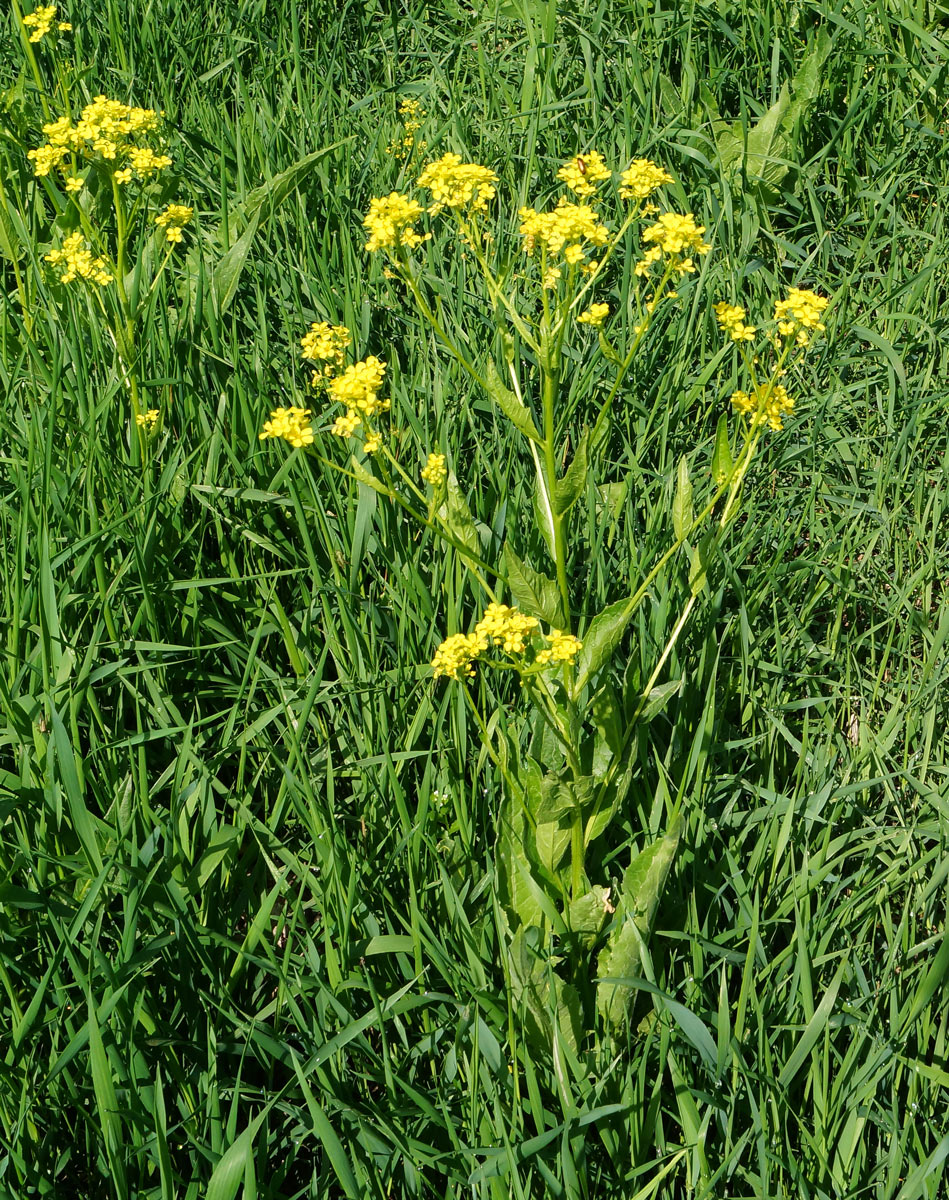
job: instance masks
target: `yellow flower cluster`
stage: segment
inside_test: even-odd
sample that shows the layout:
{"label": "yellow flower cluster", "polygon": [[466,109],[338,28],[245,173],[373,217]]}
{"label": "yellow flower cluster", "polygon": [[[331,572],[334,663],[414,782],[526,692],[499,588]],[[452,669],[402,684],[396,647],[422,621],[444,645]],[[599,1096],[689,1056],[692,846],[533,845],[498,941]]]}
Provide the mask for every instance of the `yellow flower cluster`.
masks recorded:
{"label": "yellow flower cluster", "polygon": [[378,393],[382,386],[387,364],[374,356],[370,356],[365,359],[347,367],[343,373],[331,379],[326,387],[330,397],[348,410],[357,412],[367,417],[371,417],[390,408],[390,401],[378,399]]}
{"label": "yellow flower cluster", "polygon": [[568,188],[580,197],[588,197],[595,194],[597,184],[609,178],[611,173],[601,155],[594,150],[586,154],[576,156],[561,167],[557,174],[557,178],[563,181]]}
{"label": "yellow flower cluster", "polygon": [[370,235],[365,247],[367,251],[388,250],[404,247],[412,250],[432,235],[420,235],[413,226],[423,214],[422,206],[416,201],[400,193],[393,191],[386,197],[372,198],[368,212],[363,221],[363,225]]}
{"label": "yellow flower cluster", "polygon": [[314,436],[310,421],[310,410],[295,406],[279,408],[271,412],[270,419],[265,423],[262,431],[259,435],[259,440],[265,440],[269,438],[281,438],[289,442],[293,447],[300,448],[313,443]]}
{"label": "yellow flower cluster", "polygon": [[756,334],[756,328],[751,325],[745,324],[746,310],[740,306],[729,305],[725,300],[715,304],[714,308],[717,320],[722,330],[730,336],[734,342],[753,341]]}
{"label": "yellow flower cluster", "polygon": [[[399,106],[398,113],[403,124],[404,132],[402,137],[396,139],[387,146],[386,152],[393,155],[400,160],[408,158],[415,144],[415,134],[421,126],[426,113],[420,102],[412,98],[405,98]],[[419,142],[419,147],[424,148],[427,143]]]}
{"label": "yellow flower cluster", "polygon": [[[539,631],[539,622],[534,618],[522,613],[515,607],[493,603],[488,606],[473,633],[452,635],[438,646],[432,665],[435,677],[445,676],[457,680],[474,675],[473,662],[492,647],[500,647],[507,655],[524,656],[530,646],[532,637]],[[582,645],[578,638],[553,628],[544,639],[547,644],[536,653],[534,663],[542,666],[572,662]]]}
{"label": "yellow flower cluster", "polygon": [[779,334],[786,337],[793,336],[799,345],[807,346],[812,332],[823,332],[825,327],[820,318],[829,303],[828,299],[819,295],[813,291],[791,287],[785,300],[776,301],[774,318],[777,324]]}
{"label": "yellow flower cluster", "polygon": [[641,233],[643,242],[651,245],[635,268],[636,274],[643,275],[650,266],[664,255],[669,261],[672,268],[680,274],[695,272],[695,267],[691,254],[705,255],[711,250],[710,245],[701,239],[706,227],[696,225],[693,214],[679,214],[669,212],[660,214],[656,222]]}
{"label": "yellow flower cluster", "polygon": [[192,220],[194,208],[177,204],[169,204],[163,211],[155,217],[155,223],[165,231],[167,241],[171,243],[179,243],[182,239],[182,228]]}
{"label": "yellow flower cluster", "polygon": [[751,394],[738,390],[731,397],[731,402],[738,411],[750,417],[753,426],[768,423],[773,430],[780,431],[783,427],[783,416],[792,413],[795,403],[782,385],[770,384],[757,386]]}
{"label": "yellow flower cluster", "polygon": [[312,323],[309,331],[301,341],[301,355],[304,359],[324,364],[313,371],[312,382],[314,386],[325,385],[327,379],[336,373],[343,365],[346,350],[352,342],[351,331],[344,325],[335,326],[327,322]]}
{"label": "yellow flower cluster", "polygon": [[562,198],[551,212],[541,213],[526,207],[518,211],[522,222],[519,231],[524,238],[524,249],[531,256],[538,242],[548,254],[555,255],[562,251],[566,263],[573,265],[583,262],[586,257],[583,242],[589,242],[596,246],[604,246],[608,237],[608,229],[599,222],[595,210],[588,205],[575,205]]}
{"label": "yellow flower cluster", "polygon": [[446,459],[444,455],[435,453],[430,453],[424,466],[421,471],[421,477],[423,481],[429,484],[435,489],[441,486],[447,479]]}
{"label": "yellow flower cluster", "polygon": [[50,251],[44,259],[59,270],[62,282],[68,283],[78,278],[104,286],[112,282],[113,276],[109,271],[107,261],[101,257],[94,257],[86,245],[81,231],[68,236],[64,241],[61,249]]}
{"label": "yellow flower cluster", "polygon": [[67,161],[76,155],[91,161],[98,159],[111,163],[124,162],[114,173],[119,182],[129,182],[133,173],[142,178],[149,178],[156,172],[170,166],[172,158],[134,140],[154,133],[158,128],[160,117],[154,110],[129,106],[100,95],[83,109],[76,123],[67,114],[42,127],[48,143],[27,152],[37,177],[47,176],[53,168],[59,168],[68,179],[67,186],[69,191],[78,191],[82,184]]}
{"label": "yellow flower cluster", "polygon": [[[57,5],[39,6],[33,13],[27,15],[22,18],[22,23],[33,31],[28,38],[31,43],[39,43],[52,28],[57,10]],[[64,32],[72,30],[72,24],[61,21],[56,23],[57,31]]]}
{"label": "yellow flower cluster", "polygon": [[136,417],[136,422],[139,427],[146,428],[150,431],[154,429],[158,422],[160,413],[158,409],[150,409],[143,413],[138,413]]}
{"label": "yellow flower cluster", "polygon": [[498,175],[482,165],[462,162],[461,157],[453,153],[446,153],[442,158],[428,165],[417,180],[417,186],[425,188],[432,193],[432,203],[427,211],[434,216],[444,208],[467,209],[473,212],[486,212],[488,201],[495,197]]}
{"label": "yellow flower cluster", "polygon": [[646,158],[638,158],[633,160],[629,168],[621,173],[619,194],[622,199],[645,199],[654,191],[664,184],[673,182],[673,177],[663,168]]}
{"label": "yellow flower cluster", "polygon": [[609,313],[609,305],[606,303],[594,303],[577,317],[578,323],[590,325],[597,328],[601,326]]}
{"label": "yellow flower cluster", "polygon": [[535,659],[536,664],[545,665],[551,663],[573,662],[577,654],[582,647],[582,643],[574,635],[565,633],[558,629],[552,628],[548,641],[548,646],[538,652]]}

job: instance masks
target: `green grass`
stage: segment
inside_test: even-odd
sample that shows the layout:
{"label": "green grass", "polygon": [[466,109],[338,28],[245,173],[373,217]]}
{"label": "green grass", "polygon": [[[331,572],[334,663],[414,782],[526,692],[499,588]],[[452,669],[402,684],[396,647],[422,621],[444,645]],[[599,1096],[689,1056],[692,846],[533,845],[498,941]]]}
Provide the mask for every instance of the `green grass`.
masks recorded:
{"label": "green grass", "polygon": [[[949,109],[949,9],[926,0],[865,3],[573,3],[145,4],[109,1],[70,13],[87,89],[163,108],[176,132],[176,197],[197,207],[191,252],[154,306],[140,371],[166,412],[150,481],[129,465],[127,400],[101,325],[38,278],[27,335],[10,260],[0,256],[0,635],[0,1196],[243,1197],[640,1197],[936,1200],[949,1190],[949,940],[947,417],[949,413]],[[677,699],[635,737],[635,787],[597,866],[606,881],[665,826],[671,800],[682,796],[686,825],[626,1038],[617,1048],[593,1031],[563,1073],[534,1044],[503,983],[494,872],[499,784],[457,687],[433,686],[425,666],[446,631],[464,626],[482,599],[455,559],[372,494],[256,435],[267,414],[303,386],[297,345],[311,320],[345,321],[363,352],[387,358],[406,446],[448,444],[475,516],[497,535],[530,504],[520,444],[425,333],[364,251],[360,219],[371,196],[400,185],[399,166],[384,154],[400,94],[423,99],[430,151],[461,149],[498,171],[507,208],[545,197],[566,155],[593,144],[613,162],[648,153],[677,176],[669,196],[706,223],[714,250],[624,387],[601,478],[629,483],[615,521],[597,520],[595,491],[572,586],[584,614],[620,597],[631,564],[651,562],[668,542],[666,510],[679,454],[710,442],[733,381],[710,308],[723,295],[764,311],[786,283],[816,286],[834,299],[828,335],[808,361],[794,418],[757,461],[743,518],[664,677],[684,681]],[[823,37],[827,42],[811,104],[774,152],[788,169],[772,187],[729,166],[719,116],[749,132]],[[35,143],[30,93],[9,15],[0,29],[4,190],[29,237],[49,236],[22,148]],[[263,215],[229,303],[215,289],[217,263],[244,229],[246,197],[310,154],[334,144]],[[657,585],[623,648],[632,674],[647,675],[688,585],[675,571]],[[436,241],[430,258],[447,314],[478,337],[492,332]],[[570,396],[578,428],[602,379],[579,373]],[[615,271],[608,300],[622,309],[632,284],[630,264]],[[475,687],[486,709],[513,701],[483,673]]]}

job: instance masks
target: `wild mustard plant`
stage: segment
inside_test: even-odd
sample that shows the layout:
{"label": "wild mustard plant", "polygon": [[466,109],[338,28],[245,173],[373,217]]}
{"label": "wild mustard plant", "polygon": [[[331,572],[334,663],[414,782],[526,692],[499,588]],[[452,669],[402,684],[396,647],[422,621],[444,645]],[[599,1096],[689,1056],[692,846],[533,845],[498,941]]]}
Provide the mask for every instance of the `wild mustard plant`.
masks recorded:
{"label": "wild mustard plant", "polygon": [[[303,356],[316,364],[311,385],[329,401],[324,429],[376,458],[372,471],[354,453],[344,471],[393,499],[457,550],[488,602],[470,628],[445,635],[431,661],[433,678],[464,689],[504,788],[497,844],[498,876],[510,937],[510,982],[524,996],[540,982],[524,955],[527,929],[558,938],[562,951],[552,985],[574,1028],[581,1022],[572,976],[589,974],[589,955],[598,947],[596,1008],[610,1026],[622,1024],[630,989],[614,980],[634,974],[676,848],[680,813],[672,809],[669,833],[630,862],[619,885],[589,875],[590,849],[624,805],[635,770],[631,739],[646,711],[665,695],[658,687],[666,664],[701,594],[717,547],[740,509],[743,485],[765,430],[779,431],[795,406],[784,381],[822,325],[827,299],[798,287],[776,302],[772,323],[748,324],[744,307],[723,300],[714,306],[717,323],[740,355],[749,386],[731,395],[732,423],[721,413],[709,470],[709,493],[699,507],[693,500],[694,464],[683,457],[676,472],[669,547],[640,578],[628,580],[626,597],[594,615],[578,612],[572,580],[584,573],[573,534],[576,505],[598,473],[601,451],[609,438],[611,414],[633,361],[660,312],[675,301],[677,284],[697,272],[712,248],[693,213],[673,211],[658,198],[673,176],[661,165],[639,157],[615,177],[602,155],[592,149],[567,161],[556,174],[566,191],[547,207],[521,207],[514,222],[493,218],[499,179],[492,169],[449,152],[422,169],[414,193],[394,191],[371,200],[364,222],[367,253],[384,258],[386,277],[399,282],[449,355],[486,394],[524,440],[534,476],[535,516],[547,563],[523,561],[510,530],[499,560],[488,562],[450,463],[451,451],[422,448],[421,492],[411,470],[386,446],[379,418],[391,405],[381,398],[386,364],[373,356],[345,366],[350,334],[344,327],[319,322],[303,340]],[[447,221],[477,269],[497,319],[497,344],[503,349],[504,375],[490,346],[476,357],[459,330],[449,328],[435,294],[426,287],[427,246],[438,223]],[[644,686],[618,693],[612,659],[653,582],[681,552],[689,557],[689,593]],[[614,377],[584,426],[577,428],[561,418],[565,385],[578,360],[600,354]],[[480,712],[470,685],[479,667],[516,676],[527,740],[518,734],[519,717]],[[634,266],[636,313],[629,323],[596,294],[615,257],[626,252],[632,231],[638,231]],[[260,437],[282,437],[298,448],[315,441],[309,408],[276,409]],[[513,252],[507,229],[518,230]]]}
{"label": "wild mustard plant", "polygon": [[[56,36],[73,28],[69,22],[56,20],[57,6],[43,6],[23,16],[14,0],[14,11],[24,32],[24,51],[30,65],[43,117],[40,140],[25,152],[46,204],[50,228],[64,231],[40,258],[56,281],[69,289],[86,286],[94,307],[105,321],[114,343],[118,368],[127,388],[139,451],[144,455],[148,435],[159,427],[156,410],[146,403],[139,378],[141,319],[171,258],[193,216],[193,207],[174,202],[158,207],[166,187],[161,178],[174,165],[167,149],[162,113],[100,95],[82,99],[83,73],[60,55]],[[28,334],[35,327],[29,282],[17,269],[16,282]],[[33,46],[39,43],[44,57],[38,58]]]}

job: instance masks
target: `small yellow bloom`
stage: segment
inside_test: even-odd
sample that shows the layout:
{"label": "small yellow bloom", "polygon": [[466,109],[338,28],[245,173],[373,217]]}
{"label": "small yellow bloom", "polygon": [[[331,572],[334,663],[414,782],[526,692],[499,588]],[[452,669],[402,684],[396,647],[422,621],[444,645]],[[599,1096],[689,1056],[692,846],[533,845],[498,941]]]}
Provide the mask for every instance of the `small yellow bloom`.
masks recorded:
{"label": "small yellow bloom", "polygon": [[701,236],[705,231],[705,227],[696,225],[692,214],[679,214],[668,212],[659,215],[657,222],[642,232],[643,243],[653,243],[652,249],[659,249],[671,262],[672,267],[680,273],[689,273],[695,270],[692,258],[687,252],[702,255],[707,254],[711,248],[709,244],[704,242]]}
{"label": "small yellow bloom", "polygon": [[339,375],[329,380],[327,389],[331,399],[350,409],[357,410],[369,418],[390,407],[390,401],[377,398],[382,385],[387,364],[374,356],[370,356],[350,366]]}
{"label": "small yellow bloom", "polygon": [[578,323],[588,324],[597,328],[601,326],[609,313],[609,305],[606,303],[594,303],[577,317]]}
{"label": "small yellow bloom", "polygon": [[753,341],[756,335],[756,327],[744,323],[746,314],[745,309],[740,306],[733,306],[722,300],[714,305],[717,321],[724,332],[728,334],[734,342]]}
{"label": "small yellow bloom", "polygon": [[731,395],[731,402],[738,411],[750,417],[753,426],[768,423],[773,430],[780,431],[783,427],[783,416],[789,414],[794,410],[795,403],[782,385],[770,384],[760,385],[750,394],[740,390]]}
{"label": "small yellow bloom", "polygon": [[419,234],[414,227],[423,214],[422,206],[416,201],[393,190],[387,197],[371,198],[369,211],[362,221],[370,236],[365,246],[367,251],[392,250],[402,246],[412,250],[431,236]]}
{"label": "small yellow bloom", "polygon": [[594,209],[588,205],[575,205],[562,198],[551,212],[543,213],[530,208],[522,208],[519,212],[521,223],[519,231],[524,238],[524,249],[530,256],[538,244],[544,247],[548,255],[556,255],[562,252],[570,263],[579,263],[585,256],[583,242],[589,242],[596,246],[603,246],[607,241],[609,232],[606,226],[601,224]]}
{"label": "small yellow bloom", "polygon": [[536,618],[520,613],[517,608],[491,602],[475,628],[475,635],[488,645],[492,642],[503,647],[506,653],[520,655],[525,652],[528,638],[533,630],[537,629],[539,624]]}
{"label": "small yellow bloom", "polygon": [[371,455],[377,452],[380,448],[382,444],[382,436],[379,432],[374,432],[365,439],[364,445],[364,449],[367,455]]}
{"label": "small yellow bloom", "polygon": [[193,216],[193,207],[177,204],[169,204],[162,212],[155,217],[155,222],[160,228],[164,228],[167,241],[171,243],[177,243],[181,241],[183,236],[182,231],[183,227],[189,223]]}
{"label": "small yellow bloom", "polygon": [[352,340],[352,335],[349,329],[343,325],[335,326],[327,322],[312,323],[309,331],[301,340],[301,358],[323,364],[313,374],[312,381],[314,385],[323,384],[343,365],[345,352]]}
{"label": "small yellow bloom", "polygon": [[94,257],[86,245],[81,232],[77,232],[65,238],[61,249],[50,251],[44,259],[59,270],[61,282],[68,283],[78,278],[104,286],[114,280],[103,257]]}
{"label": "small yellow bloom", "polygon": [[288,441],[292,446],[299,448],[312,444],[314,440],[314,434],[309,420],[310,410],[295,406],[279,408],[271,412],[270,419],[265,423],[262,431],[259,435],[259,441],[271,438],[281,438]]}
{"label": "small yellow bloom", "polygon": [[132,180],[133,172],[131,168],[125,168],[113,172],[113,177],[118,184],[122,185],[127,184]]}
{"label": "small yellow bloom", "polygon": [[535,662],[542,665],[565,663],[572,663],[582,647],[582,642],[573,635],[552,627],[548,639],[548,646],[537,653]]}
{"label": "small yellow bloom", "polygon": [[421,471],[421,477],[423,481],[428,483],[435,489],[444,484],[447,478],[446,458],[443,454],[432,453],[428,456],[426,464]]}
{"label": "small yellow bloom", "polygon": [[150,409],[143,413],[136,414],[136,422],[139,427],[146,427],[150,431],[154,429],[158,421],[160,413],[158,409]]}
{"label": "small yellow bloom", "polygon": [[480,164],[464,163],[459,155],[447,152],[442,158],[428,165],[417,180],[417,186],[427,188],[432,193],[432,203],[428,210],[431,215],[435,215],[444,208],[465,209],[475,212],[486,212],[488,203],[496,194],[497,174]]}
{"label": "small yellow bloom", "polygon": [[455,634],[444,640],[437,649],[431,664],[435,678],[444,677],[457,680],[474,675],[473,661],[477,658],[483,647],[479,639],[474,635]]}
{"label": "small yellow bloom", "polygon": [[820,318],[829,303],[828,299],[812,291],[790,287],[786,299],[776,302],[774,318],[777,323],[778,332],[785,337],[794,337],[797,343],[802,346],[808,345],[812,332],[823,332],[826,328]]}
{"label": "small yellow bloom", "polygon": [[599,152],[591,151],[585,154],[576,156],[561,167],[557,174],[557,178],[563,181],[570,190],[582,197],[594,196],[597,183],[610,178],[611,173]]}
{"label": "small yellow bloom", "polygon": [[331,427],[330,432],[334,435],[343,438],[349,438],[353,436],[357,427],[362,423],[360,416],[352,410],[348,410],[345,415],[337,417]]}
{"label": "small yellow bloom", "polygon": [[542,280],[542,287],[549,290],[556,287],[562,273],[560,268],[552,267],[547,269]]}
{"label": "small yellow bloom", "polygon": [[74,194],[82,190],[85,181],[80,177],[76,176],[67,176],[64,181],[65,190],[69,193]]}
{"label": "small yellow bloom", "polygon": [[[37,43],[43,39],[52,27],[57,9],[57,5],[39,6],[34,12],[23,17],[22,21],[25,26],[33,30],[28,39],[31,43]],[[56,25],[59,30],[63,31],[71,29],[71,25],[61,22]]]}
{"label": "small yellow bloom", "polygon": [[[634,160],[629,168],[621,173],[619,194],[622,199],[646,199],[651,193],[664,184],[673,182],[673,178],[665,169],[648,159],[640,158]],[[654,206],[650,205],[645,208],[657,211]]]}

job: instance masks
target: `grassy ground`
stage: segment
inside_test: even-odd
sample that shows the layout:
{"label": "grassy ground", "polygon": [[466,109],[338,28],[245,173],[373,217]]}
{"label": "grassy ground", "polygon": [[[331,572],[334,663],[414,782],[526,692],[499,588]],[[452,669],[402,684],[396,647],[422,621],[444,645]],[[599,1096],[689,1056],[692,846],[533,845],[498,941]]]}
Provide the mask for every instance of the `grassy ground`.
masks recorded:
{"label": "grassy ground", "polygon": [[[175,130],[176,194],[198,210],[192,251],[154,308],[141,371],[166,413],[150,481],[129,467],[127,404],[111,351],[88,312],[39,287],[27,336],[9,259],[0,257],[0,572],[0,997],[0,1195],[15,1197],[456,1197],[924,1198],[946,1196],[949,1147],[947,596],[949,245],[949,12],[925,0],[866,3],[398,3],[104,3],[69,13],[87,88],[162,108]],[[516,441],[499,454],[491,407],[433,346],[361,246],[368,199],[400,184],[399,165],[385,153],[402,95],[423,100],[430,152],[456,149],[496,169],[510,205],[543,197],[561,160],[590,145],[615,162],[648,153],[677,176],[671,195],[706,224],[714,253],[630,378],[608,449],[608,477],[630,483],[574,585],[588,613],[619,597],[618,576],[661,546],[660,516],[681,449],[710,442],[729,382],[710,305],[724,295],[763,310],[788,282],[816,286],[834,299],[828,336],[809,360],[796,414],[756,467],[743,520],[666,675],[684,681],[676,701],[638,734],[635,794],[609,840],[604,873],[665,827],[667,798],[683,796],[687,827],[651,944],[653,967],[619,1048],[592,1035],[567,1077],[528,1043],[500,971],[493,857],[498,784],[456,688],[432,685],[426,666],[451,614],[480,602],[451,560],[363,489],[256,437],[264,417],[303,385],[297,345],[311,320],[343,321],[392,365],[394,408],[432,443],[449,438],[475,516],[490,526],[528,504]],[[39,234],[44,219],[22,151],[39,133],[18,124],[29,88],[10,16],[0,28],[5,187],[24,229]],[[686,581],[674,573],[658,586],[626,648],[634,670],[653,658]],[[793,79],[800,108],[763,158],[743,157],[724,121],[748,133]],[[220,257],[246,230],[253,190],[329,145],[265,202],[240,273],[222,282]],[[579,422],[598,380],[582,379],[573,393]],[[446,284],[442,302],[477,320]],[[624,272],[611,299],[621,307],[632,278]]]}

